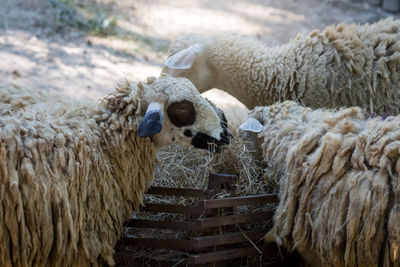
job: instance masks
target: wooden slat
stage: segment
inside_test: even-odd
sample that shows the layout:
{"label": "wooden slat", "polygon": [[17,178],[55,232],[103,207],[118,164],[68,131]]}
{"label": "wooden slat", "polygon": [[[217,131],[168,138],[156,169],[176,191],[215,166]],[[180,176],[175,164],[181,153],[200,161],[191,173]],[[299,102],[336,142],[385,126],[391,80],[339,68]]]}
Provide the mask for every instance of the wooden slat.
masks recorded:
{"label": "wooden slat", "polygon": [[272,218],[273,214],[273,212],[257,212],[259,213],[244,214],[234,215],[224,216],[212,217],[203,219],[199,219],[195,221],[200,222],[200,229],[205,229],[220,226],[228,225],[237,224],[255,221],[259,220]]}
{"label": "wooden slat", "polygon": [[204,208],[208,209],[215,208],[221,208],[238,206],[253,205],[273,202],[277,202],[278,200],[277,194],[266,194],[262,195],[247,196],[239,197],[235,197],[220,199],[203,200],[202,202],[204,203]]}
{"label": "wooden slat", "polygon": [[136,238],[132,236],[125,235],[120,239],[119,243],[126,246],[148,247],[153,248],[176,250],[192,250],[215,246],[244,243],[245,242],[249,242],[248,239],[253,241],[261,239],[265,235],[265,231],[247,231],[243,233],[240,232],[224,234],[220,235],[206,236],[194,238],[190,240],[169,239],[147,238]]}
{"label": "wooden slat", "polygon": [[243,232],[238,232],[219,235],[206,236],[194,238],[192,240],[196,242],[195,245],[196,248],[203,248],[213,246],[241,243],[245,242],[249,242],[248,239],[252,240],[253,241],[263,238],[266,232],[264,231],[247,231]]}
{"label": "wooden slat", "polygon": [[195,248],[195,241],[191,240],[164,239],[146,238],[136,238],[127,236],[123,236],[118,242],[122,245],[129,246],[144,247],[148,247],[158,249],[182,250],[193,249]]}
{"label": "wooden slat", "polygon": [[270,211],[271,212],[261,212],[248,214],[244,214],[224,216],[210,217],[211,218],[198,219],[194,221],[186,221],[182,222],[170,221],[156,221],[152,220],[130,219],[125,225],[125,227],[149,228],[164,229],[181,230],[200,231],[209,228],[221,226],[251,222],[259,220],[268,219],[272,218],[274,212]]}
{"label": "wooden slat", "polygon": [[177,196],[198,197],[206,197],[210,194],[206,191],[198,189],[175,188],[163,187],[157,187],[153,186],[148,189],[147,194],[156,194],[160,195]]}
{"label": "wooden slat", "polygon": [[149,203],[145,203],[145,205],[142,209],[142,210],[147,211],[157,212],[176,213],[180,213],[194,215],[200,215],[204,213],[204,208],[202,204],[202,202],[197,205],[181,205],[167,204]]}
{"label": "wooden slat", "polygon": [[229,207],[249,205],[264,204],[264,203],[275,202],[277,201],[277,194],[269,194],[267,195],[260,195],[240,197],[235,197],[222,199],[218,199],[204,200],[199,201],[197,205],[178,205],[172,204],[150,203],[146,203],[142,210],[146,211],[161,212],[172,213],[195,214],[199,215],[203,214],[205,209],[225,208]]}
{"label": "wooden slat", "polygon": [[[230,259],[238,258],[246,256],[259,255],[261,255],[255,247],[247,247],[245,248],[241,248],[225,250],[218,251],[214,252],[198,254],[199,255],[193,255],[189,256],[188,261],[189,263],[194,264],[204,264],[212,262],[220,261]],[[263,250],[263,247],[258,248]]]}
{"label": "wooden slat", "polygon": [[134,219],[130,219],[125,225],[125,227],[149,228],[161,229],[182,230],[196,231],[200,230],[201,225],[199,221],[180,222],[172,221],[158,221],[150,220]]}

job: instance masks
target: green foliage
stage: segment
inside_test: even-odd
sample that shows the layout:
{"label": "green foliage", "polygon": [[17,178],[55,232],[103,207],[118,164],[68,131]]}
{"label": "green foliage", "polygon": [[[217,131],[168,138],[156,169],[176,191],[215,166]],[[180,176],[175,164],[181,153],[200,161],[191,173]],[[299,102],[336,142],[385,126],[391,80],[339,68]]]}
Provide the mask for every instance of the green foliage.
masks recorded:
{"label": "green foliage", "polygon": [[111,19],[105,16],[104,13],[101,13],[100,16],[97,16],[89,20],[88,21],[84,28],[85,29],[89,31],[93,34],[103,36],[115,35],[116,33],[117,19],[115,18],[111,18]]}
{"label": "green foliage", "polygon": [[57,28],[70,27],[86,31],[94,35],[107,36],[116,34],[117,20],[116,18],[111,18],[105,10],[92,4],[82,2],[78,2],[75,0],[49,0],[49,1],[54,12],[52,12],[53,20],[55,21]]}

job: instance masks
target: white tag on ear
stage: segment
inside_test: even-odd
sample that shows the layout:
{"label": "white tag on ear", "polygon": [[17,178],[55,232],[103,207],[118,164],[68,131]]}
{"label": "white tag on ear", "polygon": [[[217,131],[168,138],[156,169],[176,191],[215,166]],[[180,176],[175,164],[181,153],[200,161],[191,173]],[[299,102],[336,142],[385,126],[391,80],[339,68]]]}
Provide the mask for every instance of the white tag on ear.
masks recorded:
{"label": "white tag on ear", "polygon": [[259,121],[253,118],[249,118],[249,119],[242,124],[241,124],[239,128],[244,131],[248,131],[256,133],[261,133],[264,127]]}
{"label": "white tag on ear", "polygon": [[190,69],[196,59],[198,54],[202,51],[203,47],[203,46],[199,44],[196,44],[182,50],[168,58],[164,65],[172,69]]}

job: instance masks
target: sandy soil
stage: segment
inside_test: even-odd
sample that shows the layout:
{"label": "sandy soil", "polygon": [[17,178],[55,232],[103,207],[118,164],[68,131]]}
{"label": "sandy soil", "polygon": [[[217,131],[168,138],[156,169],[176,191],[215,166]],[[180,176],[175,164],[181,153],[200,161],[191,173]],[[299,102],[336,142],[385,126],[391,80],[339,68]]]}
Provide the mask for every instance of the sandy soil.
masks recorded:
{"label": "sandy soil", "polygon": [[[96,0],[82,0],[85,4],[90,3],[90,7],[116,20],[116,34],[106,37],[95,36],[85,30],[64,26],[80,16],[68,10],[58,10],[59,6],[54,7],[54,3],[73,3],[73,0],[0,0],[0,86],[11,83],[19,85],[39,88],[45,90],[57,90],[76,98],[99,98],[111,91],[116,80],[126,77],[135,80],[142,80],[151,75],[158,76],[167,54],[168,45],[177,35],[187,32],[210,33],[229,32],[258,38],[271,46],[279,45],[294,37],[299,33],[322,28],[331,23],[348,22],[372,22],[388,16],[398,16],[398,14],[390,14],[361,2],[309,0],[232,0],[192,0],[188,1],[172,0]],[[217,105],[226,106],[231,109],[244,108],[225,94],[213,91],[205,94],[216,99]]]}

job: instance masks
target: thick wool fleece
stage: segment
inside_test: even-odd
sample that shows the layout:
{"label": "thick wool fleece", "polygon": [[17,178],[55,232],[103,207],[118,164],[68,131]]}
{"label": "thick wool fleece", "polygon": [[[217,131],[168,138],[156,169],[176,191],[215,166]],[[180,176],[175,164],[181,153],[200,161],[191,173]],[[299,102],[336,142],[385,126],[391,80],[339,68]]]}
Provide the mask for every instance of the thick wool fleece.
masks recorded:
{"label": "thick wool fleece", "polygon": [[356,107],[335,111],[305,108],[290,101],[266,107],[256,109],[253,115],[264,123],[264,129],[261,135],[265,160],[283,173],[280,182],[280,201],[274,217],[274,227],[267,233],[266,240],[273,241],[290,249],[297,249],[304,258],[313,265],[328,266],[400,266],[400,185],[399,181],[400,167],[400,116],[385,118],[368,118],[362,110]]}
{"label": "thick wool fleece", "polygon": [[141,92],[138,87],[127,83],[99,104],[79,103],[47,93],[37,93],[27,89],[11,87],[0,89],[0,145],[0,266],[99,266],[103,260],[113,266],[113,248],[122,231],[123,222],[129,218],[133,208],[138,208],[141,203],[144,192],[149,185],[154,168],[155,148],[148,138],[139,138],[136,134],[139,112],[137,95]]}
{"label": "thick wool fleece", "polygon": [[400,113],[400,21],[389,18],[370,25],[342,24],[328,27],[321,32],[315,31],[307,35],[300,35],[286,44],[278,47],[268,48],[257,40],[229,35],[206,36],[191,34],[179,36],[170,49],[171,55],[194,44],[199,44],[202,49],[192,67],[186,70],[171,70],[165,67],[164,71],[175,76],[187,77],[202,92],[212,88],[216,88],[226,91],[238,99],[251,109],[257,106],[263,106],[286,100],[294,100],[310,107],[317,108],[322,107],[331,108],[359,106],[382,115]]}

